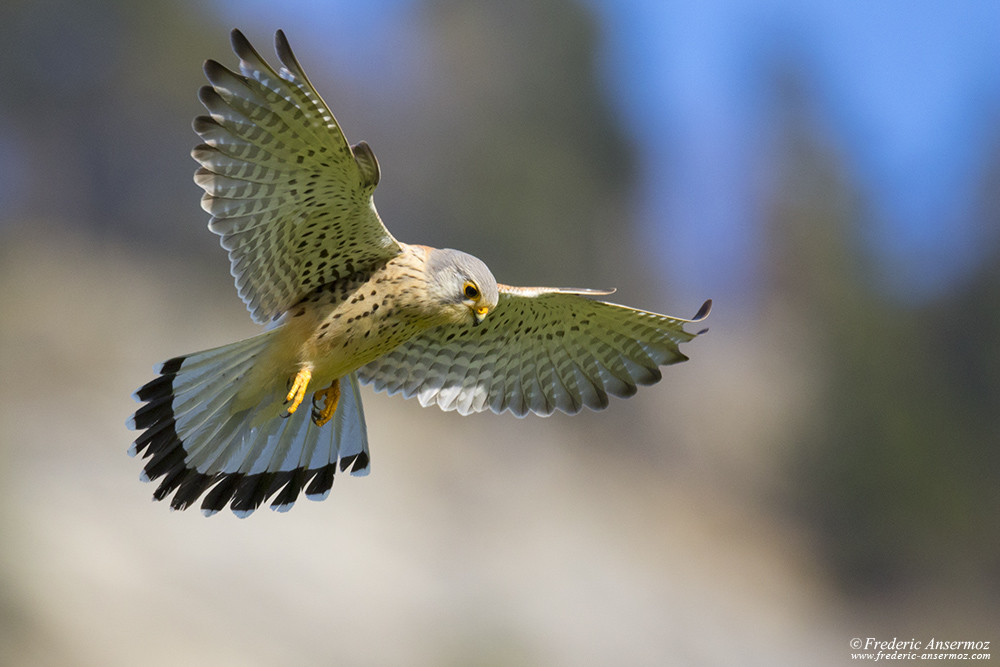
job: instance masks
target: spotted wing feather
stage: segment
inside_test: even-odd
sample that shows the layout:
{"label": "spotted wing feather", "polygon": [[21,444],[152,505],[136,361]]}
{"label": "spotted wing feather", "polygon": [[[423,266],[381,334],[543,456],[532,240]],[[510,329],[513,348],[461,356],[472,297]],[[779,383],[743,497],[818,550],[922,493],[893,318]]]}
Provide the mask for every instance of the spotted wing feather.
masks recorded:
{"label": "spotted wing feather", "polygon": [[316,287],[384,262],[399,253],[399,245],[380,221],[371,197],[379,179],[378,163],[367,143],[349,146],[336,119],[307,78],[280,30],[276,36],[276,49],[283,66],[276,71],[256,52],[240,31],[232,31],[232,47],[240,59],[239,74],[210,59],[204,66],[210,85],[202,88],[199,96],[210,115],[195,118],[194,128],[204,142],[191,153],[201,165],[194,178],[205,191],[201,206],[212,215],[209,226],[228,251],[237,288],[255,321],[264,322],[275,318]]}
{"label": "spotted wing feather", "polygon": [[598,410],[607,407],[610,396],[631,396],[639,385],[653,384],[661,378],[659,366],[687,360],[677,347],[699,334],[686,332],[682,325],[699,321],[707,316],[710,302],[706,302],[693,321],[674,318],[587,298],[593,291],[501,287],[499,303],[480,326],[450,325],[428,330],[360,369],[359,378],[379,390],[417,397],[424,407],[433,404],[465,414],[486,410],[501,413],[508,410],[520,417],[530,412],[546,416],[557,410],[574,415],[584,407]]}

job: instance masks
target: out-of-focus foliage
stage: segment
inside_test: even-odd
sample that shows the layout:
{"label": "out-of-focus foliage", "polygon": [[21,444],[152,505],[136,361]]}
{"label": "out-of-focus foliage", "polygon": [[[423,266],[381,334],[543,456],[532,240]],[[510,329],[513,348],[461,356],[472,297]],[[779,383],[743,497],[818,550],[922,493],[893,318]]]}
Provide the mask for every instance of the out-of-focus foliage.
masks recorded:
{"label": "out-of-focus foliage", "polygon": [[190,223],[198,213],[190,208],[198,190],[190,180],[191,157],[177,147],[192,144],[191,124],[177,120],[192,117],[199,109],[195,92],[201,82],[200,65],[219,32],[206,18],[176,3],[135,3],[107,1],[79,3],[44,0],[40,2],[10,2],[0,7],[0,22],[9,51],[0,61],[0,81],[5,92],[0,107],[0,133],[5,134],[3,164],[5,173],[13,173],[17,187],[3,194],[8,201],[0,218],[7,227],[25,219],[69,220],[96,233],[130,238],[169,248],[185,247],[204,248],[201,226]]}
{"label": "out-of-focus foliage", "polygon": [[[792,436],[790,475],[795,512],[819,540],[826,559],[844,586],[856,593],[893,594],[922,587],[954,587],[976,597],[1000,586],[1000,450],[997,438],[1000,433],[1000,350],[989,342],[1000,338],[1000,247],[995,247],[990,261],[957,290],[925,305],[904,307],[873,290],[884,270],[860,244],[862,226],[872,221],[853,182],[810,128],[808,106],[791,94],[782,175],[774,202],[770,236],[771,298],[785,300],[796,313],[823,372],[816,377],[819,398],[803,431]],[[995,187],[984,181],[981,191],[980,224],[1000,230]]]}
{"label": "out-of-focus foliage", "polygon": [[539,3],[471,3],[441,0],[431,3],[427,17],[432,63],[448,87],[439,91],[428,111],[434,134],[422,185],[429,210],[435,213],[429,222],[441,239],[498,259],[513,276],[533,273],[543,282],[598,280],[592,267],[609,270],[605,248],[630,231],[626,201],[633,172],[623,132],[614,124],[608,101],[596,85],[597,26],[575,3],[563,0]]}

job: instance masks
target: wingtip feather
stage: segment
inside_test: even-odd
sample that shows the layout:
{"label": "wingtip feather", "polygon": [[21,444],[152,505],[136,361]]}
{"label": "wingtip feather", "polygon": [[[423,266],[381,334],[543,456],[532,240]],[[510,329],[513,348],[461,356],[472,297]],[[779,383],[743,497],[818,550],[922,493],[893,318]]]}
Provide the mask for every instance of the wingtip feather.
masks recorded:
{"label": "wingtip feather", "polygon": [[225,66],[213,59],[207,59],[203,65],[203,71],[207,79],[214,84],[227,74],[232,74],[232,72]]}
{"label": "wingtip feather", "polygon": [[298,64],[292,52],[289,42],[286,35],[282,29],[277,29],[274,36],[275,49],[281,61],[287,65],[286,56],[295,64]]}
{"label": "wingtip feather", "polygon": [[239,28],[233,28],[230,33],[230,41],[233,51],[242,58],[242,53],[248,49],[252,51],[252,47],[248,39]]}
{"label": "wingtip feather", "polygon": [[[692,322],[699,322],[704,320],[710,313],[712,306],[712,300],[708,298],[691,321]],[[710,328],[706,327],[696,332],[696,335],[701,335],[708,332]]]}
{"label": "wingtip feather", "polygon": [[239,29],[234,29],[230,36],[231,46],[236,55],[241,59],[241,69],[246,75],[247,71],[245,67],[248,64],[255,68],[261,68],[269,72],[273,71],[261,55],[253,46],[247,37]]}
{"label": "wingtip feather", "polygon": [[295,77],[302,80],[303,83],[308,83],[308,78],[292,50],[289,42],[283,30],[280,29],[275,32],[275,50],[283,66]]}

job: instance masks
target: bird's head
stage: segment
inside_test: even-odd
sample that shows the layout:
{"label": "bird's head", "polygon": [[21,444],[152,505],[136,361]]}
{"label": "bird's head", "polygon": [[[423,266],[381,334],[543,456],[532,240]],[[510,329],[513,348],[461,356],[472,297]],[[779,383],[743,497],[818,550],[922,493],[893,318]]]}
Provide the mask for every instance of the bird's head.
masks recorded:
{"label": "bird's head", "polygon": [[460,251],[449,249],[433,249],[428,258],[429,288],[438,305],[448,320],[455,323],[470,322],[474,325],[479,324],[498,303],[499,294],[496,281],[488,267],[478,258]]}

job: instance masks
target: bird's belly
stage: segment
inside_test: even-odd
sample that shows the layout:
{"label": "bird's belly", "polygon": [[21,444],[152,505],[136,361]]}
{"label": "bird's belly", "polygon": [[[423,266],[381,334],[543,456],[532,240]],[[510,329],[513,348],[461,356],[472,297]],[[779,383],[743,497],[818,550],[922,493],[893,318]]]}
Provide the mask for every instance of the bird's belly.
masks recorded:
{"label": "bird's belly", "polygon": [[257,388],[241,391],[241,403],[250,404],[263,400],[272,400],[280,404],[288,390],[288,382],[301,368],[311,369],[310,391],[321,389],[385,354],[415,335],[439,322],[408,300],[414,292],[403,290],[396,294],[380,288],[379,274],[375,274],[366,280],[345,281],[317,291],[292,310],[276,331],[273,343],[255,364],[251,386]]}
{"label": "bird's belly", "polygon": [[314,366],[314,378],[330,381],[345,376],[388,352],[426,328],[420,318],[389,302],[383,301],[363,308],[357,308],[358,304],[346,304],[327,313],[317,323],[310,340],[304,347],[306,355]]}
{"label": "bird's belly", "polygon": [[310,346],[315,375],[333,378],[341,377],[353,371],[388,352],[401,343],[404,339],[395,340],[384,336],[377,327],[378,322],[368,321],[352,323],[342,330],[330,331],[317,331],[315,339]]}

